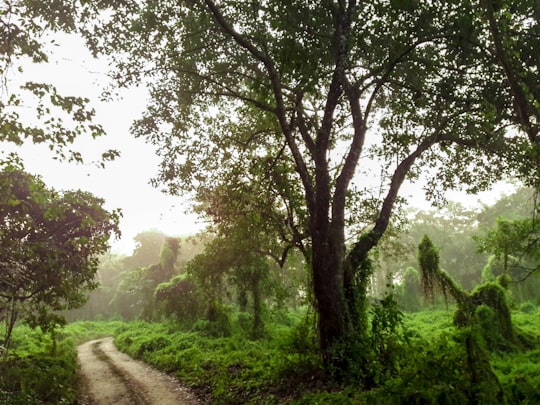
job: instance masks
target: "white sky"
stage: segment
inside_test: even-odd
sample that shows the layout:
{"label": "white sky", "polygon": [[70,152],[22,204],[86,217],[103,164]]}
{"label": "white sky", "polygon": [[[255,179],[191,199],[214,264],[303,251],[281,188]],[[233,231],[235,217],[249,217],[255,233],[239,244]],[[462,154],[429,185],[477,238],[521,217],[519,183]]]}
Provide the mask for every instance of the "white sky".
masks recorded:
{"label": "white sky", "polygon": [[20,148],[5,144],[0,147],[5,152],[16,150],[21,157],[28,172],[41,175],[47,185],[59,190],[82,189],[106,200],[105,207],[110,210],[121,207],[123,214],[120,225],[123,238],[112,242],[114,252],[130,254],[134,246],[132,237],[144,230],[157,229],[171,236],[192,234],[205,227],[194,215],[185,214],[187,205],[180,198],[166,195],[149,185],[149,181],[156,173],[159,161],[152,146],[130,135],[129,128],[134,119],[139,117],[145,106],[146,94],[144,89],[132,89],[123,93],[123,99],[110,103],[99,102],[99,97],[103,86],[106,82],[106,62],[94,60],[84,48],[82,41],[72,37],[61,37],[62,46],[54,47],[49,64],[29,65],[25,67],[23,79],[56,84],[61,95],[89,97],[97,115],[96,122],[103,126],[108,135],[97,140],[83,139],[76,142],[73,149],[79,151],[90,161],[100,156],[101,152],[111,148],[121,150],[121,156],[107,165],[105,169],[100,169],[91,164],[82,165],[57,162],[46,146],[29,143]]}
{"label": "white sky", "polygon": [[[108,164],[105,170],[89,165],[68,164],[56,161],[46,147],[29,143],[16,150],[22,158],[28,172],[41,175],[46,184],[59,190],[80,189],[91,192],[97,196],[105,199],[107,209],[121,208],[123,212],[121,223],[122,239],[112,242],[113,252],[130,254],[134,246],[133,237],[144,230],[155,229],[172,236],[193,234],[204,228],[204,224],[192,214],[186,214],[187,204],[180,198],[166,195],[149,185],[149,180],[156,172],[159,161],[152,146],[140,139],[136,139],[129,134],[129,128],[132,122],[141,115],[146,103],[145,89],[131,89],[124,92],[122,99],[111,103],[99,102],[100,93],[107,81],[105,74],[107,67],[106,62],[94,60],[84,47],[82,41],[73,37],[63,36],[58,39],[62,46],[54,46],[49,65],[27,65],[22,79],[56,84],[61,95],[84,96],[90,99],[97,113],[96,122],[102,124],[108,135],[97,140],[78,140],[74,147],[90,160],[109,148],[121,150],[121,157]],[[471,197],[457,192],[446,193],[450,199],[471,205],[486,197],[493,201],[493,195],[498,195],[502,192],[511,192],[512,188],[504,184],[498,184],[493,192]],[[416,206],[428,207],[420,186],[404,185],[401,195],[412,200]],[[4,144],[0,151],[14,150],[13,146]]]}

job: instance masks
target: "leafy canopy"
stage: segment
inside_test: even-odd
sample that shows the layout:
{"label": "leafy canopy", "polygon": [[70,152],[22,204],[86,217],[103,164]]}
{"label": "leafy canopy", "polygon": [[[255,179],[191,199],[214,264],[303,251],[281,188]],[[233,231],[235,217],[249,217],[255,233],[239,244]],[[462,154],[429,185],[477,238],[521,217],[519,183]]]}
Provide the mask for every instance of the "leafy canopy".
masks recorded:
{"label": "leafy canopy", "polygon": [[[46,144],[56,157],[73,161],[80,162],[84,159],[80,152],[69,148],[76,138],[86,134],[94,138],[104,135],[103,127],[95,122],[95,111],[90,105],[90,100],[76,95],[62,94],[52,82],[37,82],[28,80],[28,72],[32,72],[33,65],[49,63],[49,58],[57,44],[58,32],[74,33],[81,18],[88,14],[86,7],[71,1],[59,0],[43,2],[28,0],[5,0],[0,6],[0,141],[20,145],[26,140],[39,144]],[[120,155],[116,149],[103,152],[99,164],[103,166],[106,161],[111,160]]]}
{"label": "leafy canopy", "polygon": [[78,307],[86,301],[85,292],[96,287],[96,274],[99,256],[108,250],[108,241],[114,234],[118,235],[119,212],[108,212],[102,206],[104,201],[86,192],[80,191],[58,192],[47,187],[38,177],[28,174],[16,167],[5,167],[0,176],[0,321],[8,318],[8,310],[17,312],[9,316],[19,315],[31,324],[45,328],[59,321],[52,312]]}

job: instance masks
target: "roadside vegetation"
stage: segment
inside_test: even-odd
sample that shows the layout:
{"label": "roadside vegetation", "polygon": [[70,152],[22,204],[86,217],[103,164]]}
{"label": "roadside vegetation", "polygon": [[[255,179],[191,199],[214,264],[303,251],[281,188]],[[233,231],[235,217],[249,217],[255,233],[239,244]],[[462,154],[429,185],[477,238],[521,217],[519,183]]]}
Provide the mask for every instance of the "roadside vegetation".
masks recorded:
{"label": "roadside vegetation", "polygon": [[[0,400],[4,404],[76,403],[78,392],[75,346],[87,340],[115,335],[115,345],[123,351],[175,377],[194,390],[203,403],[228,404],[378,404],[382,403],[395,404],[422,403],[440,404],[469,403],[470,396],[476,387],[472,386],[468,375],[463,334],[453,326],[452,317],[456,306],[437,305],[428,309],[403,314],[403,341],[392,348],[397,368],[394,372],[383,372],[370,386],[360,385],[354,375],[337,381],[326,376],[320,360],[309,346],[313,338],[304,321],[305,309],[277,314],[268,324],[267,338],[253,341],[237,319],[232,324],[234,332],[228,337],[212,337],[204,330],[188,330],[173,322],[150,323],[143,321],[83,321],[72,323],[56,333],[56,347],[50,336],[21,325],[14,329],[13,353],[9,361],[0,365]],[[536,403],[540,400],[540,347],[540,308],[528,302],[512,312],[513,323],[527,334],[535,337],[536,347],[525,350],[490,353],[490,363],[499,380],[508,404]]]}
{"label": "roadside vegetation", "polygon": [[[538,86],[539,8],[535,0],[369,1],[167,1],[163,0],[110,2],[9,0],[0,5],[0,141],[16,146],[29,142],[46,144],[57,159],[88,163],[73,143],[85,134],[94,138],[105,134],[88,99],[60,93],[54,84],[27,82],[25,70],[48,60],[56,33],[78,35],[95,57],[105,58],[110,69],[103,99],[113,98],[126,87],[141,86],[148,90],[146,109],[130,128],[131,133],[149,143],[160,159],[152,184],[171,195],[189,197],[193,209],[208,225],[201,234],[180,238],[151,231],[139,233],[135,250],[128,257],[108,253],[109,239],[119,231],[120,210],[106,211],[104,200],[82,190],[56,191],[25,169],[17,153],[0,153],[0,392],[4,403],[76,403],[78,382],[74,346],[85,339],[111,334],[122,350],[178,377],[209,403],[496,404],[538,403],[538,315],[540,274],[540,94]],[[489,189],[499,181],[516,181],[516,193],[475,209],[444,203],[447,190],[465,190],[472,195]],[[434,210],[412,211],[407,208],[408,185],[420,185]],[[120,154],[109,149],[91,160],[100,167]]]}
{"label": "roadside vegetation", "polygon": [[[153,230],[136,236],[137,247],[131,256],[102,255],[95,277],[100,286],[91,292],[84,307],[55,314],[68,320],[66,327],[17,323],[10,336],[10,348],[1,355],[0,396],[5,404],[76,403],[79,393],[75,346],[89,340],[113,335],[117,348],[177,378],[197,394],[203,403],[226,404],[334,404],[389,404],[536,403],[539,399],[540,317],[536,249],[523,250],[529,239],[520,238],[518,230],[529,236],[524,218],[531,201],[526,188],[477,211],[465,210],[458,205],[448,205],[443,211],[411,213],[406,228],[387,241],[373,259],[374,275],[370,282],[366,323],[369,332],[364,341],[345,341],[331,353],[340,366],[329,370],[318,350],[317,329],[302,257],[291,254],[286,266],[279,267],[233,250],[223,250],[210,233],[187,238],[172,238]],[[475,266],[466,271],[460,254]],[[3,333],[8,334],[10,324],[4,324]],[[502,222],[506,228],[499,233]]]}

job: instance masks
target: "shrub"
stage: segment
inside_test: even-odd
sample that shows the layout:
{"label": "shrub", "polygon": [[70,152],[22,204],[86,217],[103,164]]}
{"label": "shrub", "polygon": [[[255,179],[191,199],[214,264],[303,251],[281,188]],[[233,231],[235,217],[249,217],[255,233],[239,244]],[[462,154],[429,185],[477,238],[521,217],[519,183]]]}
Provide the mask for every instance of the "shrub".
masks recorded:
{"label": "shrub", "polygon": [[533,303],[529,301],[522,303],[519,307],[519,311],[525,313],[529,313],[534,312],[537,308],[537,306]]}
{"label": "shrub", "polygon": [[61,342],[55,355],[51,354],[49,346],[51,342],[44,338],[42,342],[34,342],[33,347],[27,346],[26,350],[30,349],[30,352],[21,351],[22,355],[18,355],[15,347],[15,354],[0,362],[0,404],[19,404],[48,403],[53,404],[74,403],[77,396],[78,377],[76,363],[76,352],[71,340]]}

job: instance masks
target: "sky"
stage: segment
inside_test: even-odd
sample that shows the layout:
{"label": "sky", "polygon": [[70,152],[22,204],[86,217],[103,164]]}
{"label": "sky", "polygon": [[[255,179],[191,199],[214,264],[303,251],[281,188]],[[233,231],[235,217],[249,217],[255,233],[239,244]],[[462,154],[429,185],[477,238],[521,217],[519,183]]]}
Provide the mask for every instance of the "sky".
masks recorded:
{"label": "sky", "polygon": [[[84,157],[91,160],[99,156],[101,152],[111,148],[120,150],[121,156],[102,169],[90,164],[71,164],[54,160],[46,146],[27,143],[21,148],[16,149],[11,145],[2,144],[3,151],[17,150],[28,172],[41,175],[47,185],[58,190],[80,189],[88,191],[105,200],[105,208],[110,210],[121,208],[123,215],[120,225],[122,239],[112,241],[112,252],[130,255],[135,245],[133,239],[138,233],[147,230],[159,230],[170,236],[183,236],[193,234],[204,228],[204,222],[189,212],[189,202],[184,199],[167,195],[152,187],[148,182],[156,173],[159,161],[153,146],[131,136],[129,130],[131,123],[143,113],[146,102],[146,92],[144,88],[133,88],[122,92],[121,97],[113,102],[100,102],[100,95],[107,80],[107,61],[93,59],[79,38],[63,35],[56,39],[60,45],[52,47],[50,63],[25,66],[23,78],[13,77],[14,84],[19,80],[33,80],[55,84],[62,95],[87,96],[96,110],[96,121],[104,127],[107,135],[97,140],[81,139],[76,142],[74,149],[82,152]],[[494,201],[495,196],[513,191],[508,185],[500,183],[490,192],[471,197],[458,192],[447,193],[449,199],[469,205],[477,205],[479,200]],[[410,184],[402,188],[403,196],[412,200],[414,205],[423,208],[429,207],[421,187]]]}
{"label": "sky", "polygon": [[[98,101],[106,80],[107,62],[93,59],[85,49],[82,41],[74,37],[64,36],[59,40],[62,45],[54,47],[48,64],[32,65],[25,66],[23,79],[53,83],[63,95],[88,97],[96,111],[96,122],[103,126],[107,135],[96,140],[83,138],[75,142],[73,149],[80,151],[90,162],[107,149],[119,149],[121,156],[101,169],[90,163],[84,165],[57,161],[46,146],[25,143],[21,149],[8,144],[1,145],[3,152],[16,151],[22,158],[26,171],[40,175],[48,186],[60,190],[80,189],[88,191],[105,200],[105,208],[109,210],[121,208],[123,215],[120,225],[122,239],[112,241],[112,252],[130,255],[134,247],[133,237],[145,230],[159,230],[171,236],[181,236],[193,234],[205,227],[195,215],[186,213],[190,205],[181,198],[167,195],[149,185],[150,179],[156,174],[159,162],[153,146],[131,136],[129,130],[131,123],[140,116],[145,106],[146,92],[144,88],[134,88],[123,92],[118,100],[106,103]],[[22,78],[12,77],[12,86]]]}

